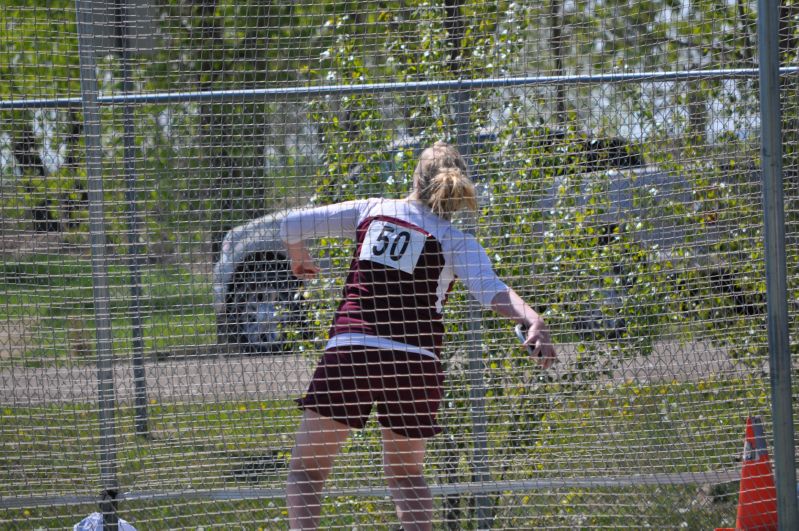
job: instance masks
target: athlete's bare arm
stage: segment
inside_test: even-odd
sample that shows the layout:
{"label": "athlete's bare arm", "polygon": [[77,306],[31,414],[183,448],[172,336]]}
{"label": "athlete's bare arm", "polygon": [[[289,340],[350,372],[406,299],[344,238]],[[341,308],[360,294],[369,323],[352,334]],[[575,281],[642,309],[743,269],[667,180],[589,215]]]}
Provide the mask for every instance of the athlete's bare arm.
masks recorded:
{"label": "athlete's bare arm", "polygon": [[291,264],[291,270],[297,278],[305,280],[315,277],[321,271],[306,248],[304,240],[323,236],[332,237],[342,237],[354,234],[360,211],[367,202],[361,201],[349,201],[340,203],[313,208],[296,210],[288,213],[281,222],[280,229],[280,235],[286,247]]}

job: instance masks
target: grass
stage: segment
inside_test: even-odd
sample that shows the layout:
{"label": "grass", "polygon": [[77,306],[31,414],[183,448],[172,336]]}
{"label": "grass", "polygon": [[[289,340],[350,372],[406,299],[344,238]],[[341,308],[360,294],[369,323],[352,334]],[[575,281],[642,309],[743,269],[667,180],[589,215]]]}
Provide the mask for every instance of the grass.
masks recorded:
{"label": "grass", "polygon": [[[23,358],[15,361],[28,365],[95,362],[94,342],[95,320],[91,260],[82,257],[57,255],[31,255],[15,261],[0,263],[0,320],[26,320],[28,328],[24,343],[12,356]],[[193,274],[180,267],[158,265],[143,268],[140,283],[142,291],[138,309],[142,324],[144,346],[147,353],[181,347],[207,344],[216,342],[216,327],[209,279]],[[132,304],[130,273],[126,266],[112,263],[109,267],[109,303],[112,322],[113,352],[120,357],[128,357],[132,349],[134,308]]]}
{"label": "grass", "polygon": [[[700,383],[602,387],[554,402],[531,423],[512,423],[507,410],[532,407],[535,397],[498,398],[488,402],[489,430],[488,435],[492,480],[619,476],[641,473],[701,471],[735,467],[742,445],[746,411],[762,411],[761,401],[768,388],[760,381],[708,381]],[[280,489],[284,485],[287,461],[299,413],[290,400],[149,406],[152,438],[135,436],[131,409],[119,408],[116,418],[117,477],[124,492],[175,492],[198,489]],[[727,523],[735,511],[735,486],[715,486],[703,491],[696,485],[660,485],[631,488],[558,488],[519,492],[500,492],[489,496],[497,528],[567,527],[616,529],[626,527],[707,529]],[[3,409],[0,427],[0,483],[3,496],[77,494],[98,494],[100,444],[97,412],[88,405],[66,405],[55,407]],[[285,508],[281,499],[215,501],[172,498],[121,503],[119,515],[143,529],[242,526],[246,528],[287,529]],[[468,409],[449,409],[441,414],[448,432],[430,442],[427,468],[432,482],[447,483],[447,457],[456,456],[453,478],[460,482],[471,480],[471,449]],[[333,489],[382,485],[379,457],[379,432],[374,422],[350,440],[329,483]],[[395,522],[392,503],[380,497],[328,497],[324,507],[325,529],[390,529]],[[91,505],[68,507],[27,507],[0,512],[0,527],[69,527],[97,507]],[[470,495],[461,495],[454,502],[460,511],[461,529],[474,529]],[[436,517],[444,518],[443,498],[436,501]]]}

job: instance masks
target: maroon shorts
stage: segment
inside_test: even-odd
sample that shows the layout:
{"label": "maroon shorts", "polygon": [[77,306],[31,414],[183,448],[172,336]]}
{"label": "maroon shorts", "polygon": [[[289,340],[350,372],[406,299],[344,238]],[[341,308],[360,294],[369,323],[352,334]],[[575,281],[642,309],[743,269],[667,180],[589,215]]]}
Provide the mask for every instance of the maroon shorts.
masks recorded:
{"label": "maroon shorts", "polygon": [[428,438],[442,431],[436,422],[436,414],[441,402],[444,376],[440,361],[424,355],[399,351],[374,349],[358,346],[349,346],[326,350],[316,369],[306,395],[297,401],[302,408],[313,410],[321,415],[341,422],[353,428],[363,428],[371,412],[373,404],[377,405],[378,420],[381,425],[401,435],[412,438]]}

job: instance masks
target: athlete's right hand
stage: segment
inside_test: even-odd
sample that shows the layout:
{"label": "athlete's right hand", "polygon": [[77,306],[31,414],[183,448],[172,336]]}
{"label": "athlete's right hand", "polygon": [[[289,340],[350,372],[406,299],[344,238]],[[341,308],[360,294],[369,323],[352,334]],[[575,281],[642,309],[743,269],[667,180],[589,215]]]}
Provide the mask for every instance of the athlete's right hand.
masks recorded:
{"label": "athlete's right hand", "polygon": [[319,273],[320,269],[312,258],[302,242],[294,244],[287,244],[287,250],[291,265],[291,271],[298,279],[305,280],[313,278]]}

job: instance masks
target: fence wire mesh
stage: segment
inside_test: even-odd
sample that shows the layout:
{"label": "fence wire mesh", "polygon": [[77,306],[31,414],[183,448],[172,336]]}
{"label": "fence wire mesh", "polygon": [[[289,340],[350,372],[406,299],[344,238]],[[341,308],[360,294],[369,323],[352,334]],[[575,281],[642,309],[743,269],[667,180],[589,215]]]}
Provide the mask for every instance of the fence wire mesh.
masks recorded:
{"label": "fence wire mesh", "polygon": [[[449,295],[442,361],[446,374],[438,435],[429,441],[424,470],[434,496],[434,529],[636,529],[645,527],[701,529],[734,525],[746,418],[758,414],[771,434],[757,69],[756,2],[576,0],[505,2],[175,0],[98,2],[5,0],[0,16],[0,474],[0,528],[70,528],[92,512],[104,511],[107,526],[122,518],[139,529],[231,527],[289,529],[284,489],[302,396],[323,350],[353,252],[353,239],[318,238],[308,243],[323,269],[317,279],[302,281],[292,276],[277,228],[286,210],[372,197],[404,198],[421,150],[442,138],[459,147],[478,190],[477,220],[458,216],[454,224],[477,236],[498,275],[547,319],[561,361],[543,370],[521,350],[511,322],[477,305],[459,283]],[[327,483],[322,529],[398,529],[399,523],[383,475],[379,428],[374,418],[348,440]],[[791,333],[795,336],[797,241],[799,4],[779,5],[784,188]]]}

